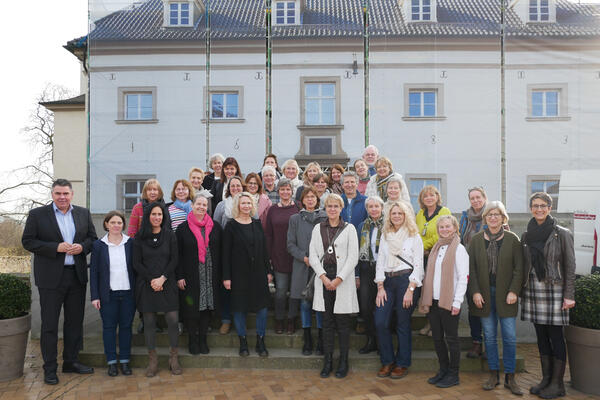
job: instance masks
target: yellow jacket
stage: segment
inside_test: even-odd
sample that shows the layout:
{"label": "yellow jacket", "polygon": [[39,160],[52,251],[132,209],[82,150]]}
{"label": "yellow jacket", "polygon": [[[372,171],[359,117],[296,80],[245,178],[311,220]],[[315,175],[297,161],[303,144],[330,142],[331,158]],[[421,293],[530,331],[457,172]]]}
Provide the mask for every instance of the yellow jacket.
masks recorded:
{"label": "yellow jacket", "polygon": [[[423,209],[419,210],[416,216],[416,223],[418,227],[423,243],[424,251],[430,251],[434,245],[438,241],[437,226],[437,221],[439,216],[446,215],[450,215],[451,211],[446,207],[442,207],[437,215],[428,222],[426,220]],[[424,231],[426,233],[423,235]]]}

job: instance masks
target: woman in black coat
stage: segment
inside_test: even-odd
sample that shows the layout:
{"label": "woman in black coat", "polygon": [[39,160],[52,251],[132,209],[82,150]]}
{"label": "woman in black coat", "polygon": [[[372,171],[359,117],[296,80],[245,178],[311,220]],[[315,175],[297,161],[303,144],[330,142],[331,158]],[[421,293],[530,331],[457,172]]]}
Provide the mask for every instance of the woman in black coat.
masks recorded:
{"label": "woman in black coat", "polygon": [[135,238],[133,252],[133,265],[137,274],[135,294],[137,308],[143,315],[145,328],[144,332],[149,355],[149,364],[145,375],[149,377],[155,376],[158,370],[158,361],[155,348],[156,344],[156,313],[164,312],[168,327],[170,350],[169,366],[173,374],[178,375],[182,373],[178,360],[177,344],[178,340],[178,311],[179,305],[177,284],[175,278],[175,268],[177,264],[178,252],[176,234],[169,229],[166,208],[162,203],[154,202],[145,207],[141,228]]}
{"label": "woman in black coat", "polygon": [[246,334],[246,313],[251,312],[256,312],[256,326],[257,334],[256,351],[262,358],[269,355],[264,343],[269,295],[268,283],[272,280],[272,272],[267,250],[264,232],[260,221],[251,217],[256,214],[257,206],[252,195],[246,191],[235,196],[232,213],[234,218],[226,225],[223,236],[223,257],[222,261],[223,273],[223,284],[226,289],[231,291],[231,307],[237,332],[240,340],[240,347],[239,354],[244,357],[249,355]]}
{"label": "woman in black coat", "polygon": [[178,248],[178,264],[176,270],[177,281],[180,292],[180,312],[189,334],[189,353],[194,354],[209,354],[206,337],[212,312],[217,309],[219,296],[219,288],[221,280],[221,240],[222,230],[219,224],[211,219],[207,212],[209,200],[212,195],[206,190],[202,190],[196,196],[192,205],[192,212],[188,214],[187,220],[180,225],[176,232]]}

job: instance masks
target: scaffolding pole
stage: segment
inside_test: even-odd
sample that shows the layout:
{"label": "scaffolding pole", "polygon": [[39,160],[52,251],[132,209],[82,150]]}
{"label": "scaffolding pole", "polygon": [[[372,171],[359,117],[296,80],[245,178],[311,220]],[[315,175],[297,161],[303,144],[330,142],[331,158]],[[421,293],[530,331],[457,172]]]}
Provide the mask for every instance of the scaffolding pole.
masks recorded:
{"label": "scaffolding pole", "polygon": [[206,84],[205,115],[204,117],[206,122],[205,131],[206,140],[205,147],[206,152],[205,157],[207,171],[211,166],[209,165],[210,155],[210,79],[210,68],[211,46],[211,24],[210,20],[211,16],[211,0],[206,0],[205,7],[205,21],[206,25],[205,50],[205,78]]}
{"label": "scaffolding pole", "polygon": [[266,40],[265,90],[266,94],[265,101],[265,154],[272,154],[272,78],[272,36],[271,11],[272,0],[265,0],[265,18]]}
{"label": "scaffolding pole", "polygon": [[369,84],[369,74],[370,76],[369,67],[369,0],[363,0],[363,53],[364,75],[364,132],[365,148],[370,144],[369,126],[370,112],[370,104],[369,93],[370,89]]}

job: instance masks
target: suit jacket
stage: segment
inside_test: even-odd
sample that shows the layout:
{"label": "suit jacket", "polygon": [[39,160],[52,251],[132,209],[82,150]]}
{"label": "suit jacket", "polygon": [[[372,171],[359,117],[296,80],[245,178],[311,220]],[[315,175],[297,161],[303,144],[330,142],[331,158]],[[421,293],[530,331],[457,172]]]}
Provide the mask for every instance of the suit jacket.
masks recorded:
{"label": "suit jacket", "polygon": [[[58,225],[52,204],[40,207],[31,210],[27,219],[22,238],[23,247],[34,254],[34,273],[35,283],[39,288],[54,289],[58,287],[60,283],[64,267],[65,253],[57,252],[58,244],[64,241]],[[79,281],[84,285],[88,279],[86,255],[91,251],[92,244],[97,238],[91,215],[88,209],[73,205],[72,215],[75,227],[74,243],[82,245],[83,251],[74,257],[76,271]]]}
{"label": "suit jacket", "polygon": [[[109,302],[110,282],[110,264],[109,249],[106,243],[99,239],[94,242],[92,246],[92,251],[90,267],[90,284],[91,300],[101,300],[101,305]],[[124,246],[125,250],[127,270],[129,278],[130,287],[133,292],[135,286],[135,276],[132,264],[132,251],[134,239],[129,238]]]}

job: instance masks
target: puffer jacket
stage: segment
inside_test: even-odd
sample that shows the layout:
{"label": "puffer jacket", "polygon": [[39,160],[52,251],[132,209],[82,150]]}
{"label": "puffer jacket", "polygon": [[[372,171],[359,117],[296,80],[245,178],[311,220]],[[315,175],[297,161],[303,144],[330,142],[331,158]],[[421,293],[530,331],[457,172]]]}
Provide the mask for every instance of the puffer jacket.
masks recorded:
{"label": "puffer jacket", "polygon": [[[575,273],[576,265],[574,249],[574,241],[572,233],[568,229],[558,225],[555,219],[553,228],[553,232],[548,238],[544,247],[544,254],[548,268],[558,268],[558,275],[562,279],[563,285],[563,299],[574,299],[574,291]],[[524,261],[524,286],[527,285],[530,274],[532,268],[531,257],[526,241],[527,232],[523,232],[521,244],[522,242]]]}

